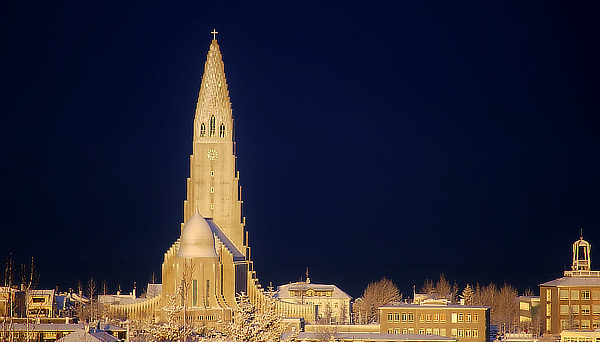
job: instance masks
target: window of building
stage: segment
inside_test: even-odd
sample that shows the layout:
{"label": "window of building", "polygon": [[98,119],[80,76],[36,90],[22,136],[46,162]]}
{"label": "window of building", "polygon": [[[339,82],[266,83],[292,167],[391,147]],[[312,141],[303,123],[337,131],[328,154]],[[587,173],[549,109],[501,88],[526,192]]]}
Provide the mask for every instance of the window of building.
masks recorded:
{"label": "window of building", "polygon": [[219,137],[224,138],[226,135],[225,125],[222,122],[221,126],[220,124]]}
{"label": "window of building", "polygon": [[200,137],[205,137],[206,135],[206,128],[204,123],[201,123],[200,128]]}
{"label": "window of building", "polygon": [[472,315],[472,319],[474,323],[477,323],[478,321],[478,315],[479,314],[475,313]]}
{"label": "window of building", "polygon": [[551,331],[551,318],[548,317],[546,320],[546,331],[549,331],[547,332]]}
{"label": "window of building", "polygon": [[419,330],[419,334],[425,334],[425,329],[424,328],[420,328]]}
{"label": "window of building", "polygon": [[458,337],[460,338],[464,337],[464,329],[458,329]]}
{"label": "window of building", "polygon": [[424,313],[420,313],[419,318],[420,316],[419,321],[421,322],[425,322],[425,315]]}
{"label": "window of building", "polygon": [[441,323],[445,323],[446,321],[446,315],[447,314],[444,313],[440,314],[440,321]]}
{"label": "window of building", "polygon": [[434,322],[437,322],[435,323],[439,322],[440,315],[437,313],[435,314],[434,314],[433,318]]}
{"label": "window of building", "polygon": [[567,305],[560,305],[560,315],[569,315],[569,306]]}
{"label": "window of building", "polygon": [[407,313],[402,313],[401,316],[401,321],[403,322],[407,322]]}
{"label": "window of building", "polygon": [[426,314],[426,322],[431,322],[432,320],[432,315],[430,314]]}
{"label": "window of building", "polygon": [[440,331],[440,335],[442,336],[446,336],[446,330],[445,328],[441,328]]}
{"label": "window of building", "polygon": [[572,305],[571,308],[571,313],[575,314],[579,314],[579,305]]}
{"label": "window of building", "polygon": [[210,172],[210,176],[213,177],[214,177],[214,173],[215,175],[214,170],[211,170]]}
{"label": "window of building", "polygon": [[590,320],[581,320],[581,329],[590,329],[591,325],[590,324]]}
{"label": "window of building", "polygon": [[600,315],[600,305],[593,305],[592,308],[592,314],[595,315]]}
{"label": "window of building", "polygon": [[433,328],[433,334],[436,335],[440,335],[440,333],[439,328]]}
{"label": "window of building", "polygon": [[408,334],[414,334],[414,328],[408,328]]}
{"label": "window of building", "polygon": [[198,283],[197,279],[193,279],[192,282],[192,306],[196,307],[197,306],[198,290]]}
{"label": "window of building", "polygon": [[388,313],[387,317],[388,323],[393,322],[393,313]]}
{"label": "window of building", "polygon": [[395,322],[399,322],[400,320],[400,313],[395,313],[394,316],[394,320]]}
{"label": "window of building", "polygon": [[472,338],[472,330],[470,329],[466,329],[465,332],[465,337],[468,338]]}
{"label": "window of building", "polygon": [[568,300],[569,298],[569,290],[567,289],[560,289],[559,294],[560,292],[560,299],[563,300]]}
{"label": "window of building", "polygon": [[458,314],[456,313],[452,313],[451,316],[451,322],[453,323],[457,323],[458,321]]}
{"label": "window of building", "polygon": [[588,290],[582,290],[581,293],[581,299],[584,300],[590,300],[591,296],[590,291]]}
{"label": "window of building", "polygon": [[592,293],[592,299],[595,300],[600,300],[600,290],[593,290]]}
{"label": "window of building", "polygon": [[596,329],[600,327],[600,320],[593,320],[592,325],[592,329]]}
{"label": "window of building", "polygon": [[552,291],[550,288],[547,288],[546,291],[546,299],[547,301],[551,301],[551,297]]}
{"label": "window of building", "polygon": [[45,298],[41,297],[33,297],[32,300],[33,303],[45,303]]}
{"label": "window of building", "polygon": [[571,290],[571,300],[579,300],[579,291],[577,290]]}
{"label": "window of building", "polygon": [[590,315],[590,305],[581,305],[581,314],[584,315]]}
{"label": "window of building", "polygon": [[431,335],[432,333],[432,328],[427,328],[426,330],[426,334]]}
{"label": "window of building", "polygon": [[393,332],[393,329],[389,328],[387,332],[390,334],[394,333]]}
{"label": "window of building", "polygon": [[472,322],[472,316],[471,314],[467,314],[466,317],[466,322]]}
{"label": "window of building", "polygon": [[214,115],[212,117],[211,115],[209,126],[209,135],[210,137],[214,137],[215,136],[216,124],[216,119]]}
{"label": "window of building", "polygon": [[464,315],[463,313],[459,313],[458,316],[458,322],[460,323],[464,322]]}
{"label": "window of building", "polygon": [[408,334],[408,329],[407,328],[403,328],[402,330],[402,334]]}
{"label": "window of building", "polygon": [[473,338],[477,338],[479,337],[478,330],[479,329],[474,329],[472,332],[472,336]]}
{"label": "window of building", "polygon": [[399,334],[399,329],[394,329],[394,334]]}
{"label": "window of building", "polygon": [[546,314],[547,316],[551,316],[551,303],[546,303]]}
{"label": "window of building", "polygon": [[413,323],[414,321],[414,313],[408,313],[408,321],[409,323]]}
{"label": "window of building", "polygon": [[214,193],[214,187],[211,187],[210,189],[210,193]]}
{"label": "window of building", "polygon": [[574,320],[573,321],[573,328],[575,329],[579,329],[580,327],[580,320],[576,319]]}
{"label": "window of building", "polygon": [[210,205],[210,209],[214,209],[214,203],[211,203]]}
{"label": "window of building", "polygon": [[568,328],[568,321],[564,319],[561,319],[560,322],[561,330],[569,329]]}

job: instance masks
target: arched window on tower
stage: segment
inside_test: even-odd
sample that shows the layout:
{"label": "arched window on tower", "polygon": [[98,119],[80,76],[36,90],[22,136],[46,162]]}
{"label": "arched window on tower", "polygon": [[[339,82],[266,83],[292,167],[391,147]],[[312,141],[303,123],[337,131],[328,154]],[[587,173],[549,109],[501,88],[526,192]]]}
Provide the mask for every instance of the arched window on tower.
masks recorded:
{"label": "arched window on tower", "polygon": [[226,134],[225,129],[225,125],[223,123],[220,125],[219,136],[219,137],[224,138]]}
{"label": "arched window on tower", "polygon": [[205,137],[206,135],[206,130],[205,123],[201,123],[200,128],[200,137]]}
{"label": "arched window on tower", "polygon": [[214,137],[215,135],[216,125],[216,121],[215,116],[211,116],[210,120],[209,129],[209,135],[210,137]]}

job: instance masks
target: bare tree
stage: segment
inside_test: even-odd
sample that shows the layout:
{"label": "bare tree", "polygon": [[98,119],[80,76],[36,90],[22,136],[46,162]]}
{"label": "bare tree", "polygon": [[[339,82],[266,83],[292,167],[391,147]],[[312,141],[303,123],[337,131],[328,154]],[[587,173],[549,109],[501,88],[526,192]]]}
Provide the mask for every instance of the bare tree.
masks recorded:
{"label": "bare tree", "polygon": [[428,294],[430,298],[439,299],[445,298],[449,300],[453,303],[455,302],[458,291],[458,287],[456,283],[452,284],[446,280],[445,276],[442,272],[439,277],[439,279],[436,283],[431,280],[426,280],[421,290],[423,293]]}
{"label": "bare tree", "polygon": [[378,281],[369,283],[362,296],[361,301],[357,301],[359,307],[361,322],[362,324],[366,324],[379,322],[379,307],[395,301],[400,301],[402,297],[396,285],[390,280],[385,277]]}
{"label": "bare tree", "polygon": [[460,296],[464,303],[464,305],[473,305],[474,303],[474,297],[475,293],[472,287],[468,284],[467,284],[465,288],[462,292],[461,296]]}
{"label": "bare tree", "polygon": [[93,322],[96,318],[96,313],[94,310],[94,305],[96,301],[96,299],[97,285],[92,275],[88,281],[87,286],[87,290],[90,302],[90,318]]}
{"label": "bare tree", "polygon": [[474,293],[474,304],[479,305],[490,306],[490,317],[491,323],[497,325],[504,332],[513,332],[518,325],[519,315],[518,293],[515,288],[505,283],[500,289],[495,284],[491,283],[487,286],[480,287],[478,283]]}

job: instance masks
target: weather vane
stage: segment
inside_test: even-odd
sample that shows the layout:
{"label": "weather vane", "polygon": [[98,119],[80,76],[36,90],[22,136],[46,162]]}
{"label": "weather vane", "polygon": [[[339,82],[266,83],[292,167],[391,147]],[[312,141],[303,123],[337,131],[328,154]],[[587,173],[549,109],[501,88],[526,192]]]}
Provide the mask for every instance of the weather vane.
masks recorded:
{"label": "weather vane", "polygon": [[213,40],[216,40],[216,34],[217,34],[219,33],[215,30],[217,29],[213,29],[213,31],[211,32],[213,35]]}

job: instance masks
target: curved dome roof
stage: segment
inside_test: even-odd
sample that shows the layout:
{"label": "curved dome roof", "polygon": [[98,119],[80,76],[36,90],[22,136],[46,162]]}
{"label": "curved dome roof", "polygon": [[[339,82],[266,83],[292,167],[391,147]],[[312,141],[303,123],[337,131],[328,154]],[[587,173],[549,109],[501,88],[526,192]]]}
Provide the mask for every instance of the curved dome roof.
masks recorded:
{"label": "curved dome roof", "polygon": [[217,257],[214,241],[213,233],[205,219],[197,211],[188,221],[185,225],[181,234],[179,251],[177,256],[186,258],[203,257]]}

